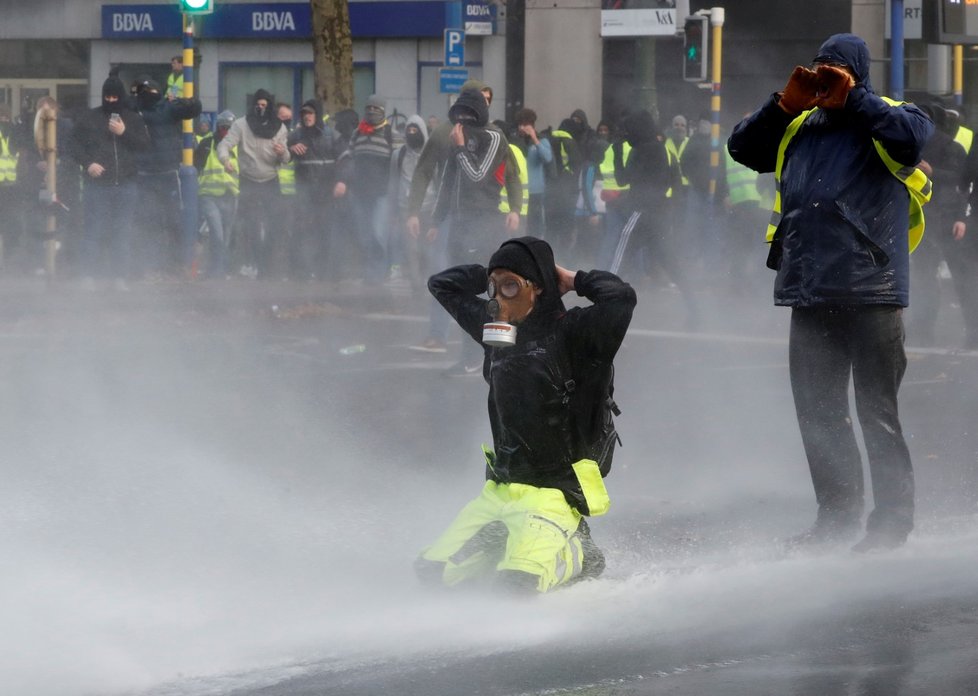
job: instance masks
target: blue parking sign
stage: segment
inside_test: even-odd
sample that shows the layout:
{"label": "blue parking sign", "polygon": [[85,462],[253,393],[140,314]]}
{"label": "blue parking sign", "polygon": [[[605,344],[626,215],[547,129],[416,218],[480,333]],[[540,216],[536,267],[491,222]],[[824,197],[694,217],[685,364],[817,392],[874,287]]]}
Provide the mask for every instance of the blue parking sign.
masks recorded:
{"label": "blue parking sign", "polygon": [[462,86],[468,79],[468,68],[443,68],[439,68],[439,92],[447,94],[456,94],[460,92]]}
{"label": "blue parking sign", "polygon": [[465,66],[464,47],[465,32],[461,29],[444,29],[444,66],[449,67],[461,67]]}

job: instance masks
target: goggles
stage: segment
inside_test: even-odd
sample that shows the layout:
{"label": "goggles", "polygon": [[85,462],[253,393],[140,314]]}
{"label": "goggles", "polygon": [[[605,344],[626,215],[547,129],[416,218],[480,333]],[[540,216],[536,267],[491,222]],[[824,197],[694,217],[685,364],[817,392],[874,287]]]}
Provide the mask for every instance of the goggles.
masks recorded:
{"label": "goggles", "polygon": [[523,287],[530,287],[533,283],[529,280],[522,280],[510,277],[503,280],[497,285],[496,281],[489,277],[487,292],[490,299],[496,299],[497,292],[503,299],[513,299],[518,295]]}

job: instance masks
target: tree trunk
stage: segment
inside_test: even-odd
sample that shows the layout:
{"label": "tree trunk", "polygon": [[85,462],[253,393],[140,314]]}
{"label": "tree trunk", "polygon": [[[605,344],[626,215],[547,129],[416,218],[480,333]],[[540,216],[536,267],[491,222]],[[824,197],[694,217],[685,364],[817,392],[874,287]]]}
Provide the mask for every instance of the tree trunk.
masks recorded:
{"label": "tree trunk", "polygon": [[313,36],[315,91],[317,98],[321,100],[327,113],[332,114],[344,109],[354,107],[352,41],[347,0],[311,0]]}

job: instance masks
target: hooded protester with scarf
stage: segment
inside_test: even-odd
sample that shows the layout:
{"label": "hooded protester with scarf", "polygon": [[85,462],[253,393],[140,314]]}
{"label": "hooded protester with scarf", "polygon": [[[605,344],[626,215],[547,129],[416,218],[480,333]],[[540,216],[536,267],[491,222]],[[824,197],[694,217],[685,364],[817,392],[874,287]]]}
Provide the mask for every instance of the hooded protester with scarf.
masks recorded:
{"label": "hooded protester with scarf", "polygon": [[[274,115],[272,95],[263,89],[258,89],[253,96],[250,108],[245,118],[235,120],[226,137],[218,144],[217,157],[229,173],[238,172],[240,177],[239,211],[244,263],[259,276],[267,276],[271,269],[272,251],[282,233],[278,218],[281,202],[281,197],[278,179],[278,167],[291,160],[287,144],[288,128]],[[230,152],[237,146],[237,158],[233,159]]]}
{"label": "hooded protester with scarf", "polygon": [[350,142],[349,153],[351,160],[351,170],[349,184],[356,221],[366,280],[371,283],[379,283],[387,279],[392,266],[401,261],[396,238],[392,240],[389,227],[389,208],[388,183],[390,160],[394,147],[394,131],[386,116],[386,101],[378,95],[371,95],[367,101],[362,119],[354,132]]}
{"label": "hooded protester with scarf", "polygon": [[[448,528],[418,559],[415,570],[425,583],[453,586],[484,582],[512,590],[545,592],[579,579],[601,575],[605,558],[592,540],[584,516],[605,514],[609,502],[599,466],[577,437],[582,417],[572,386],[584,384],[589,375],[609,371],[629,325],[636,302],[635,291],[616,276],[605,271],[573,272],[557,265],[548,243],[530,236],[505,241],[491,257],[487,268],[479,264],[456,266],[431,277],[428,289],[484,353],[482,372],[489,385],[488,410],[494,445],[485,449],[487,480],[479,497],[467,504]],[[514,345],[495,347],[482,343],[485,324],[501,322],[516,326]],[[567,310],[561,297],[572,291],[593,303]],[[598,399],[587,399],[584,408],[598,406]]]}
{"label": "hooded protester with scarf", "polygon": [[912,465],[898,415],[897,394],[906,366],[902,309],[908,305],[911,209],[919,194],[929,196],[929,181],[915,166],[934,128],[930,119],[916,106],[878,97],[870,82],[870,52],[864,40],[852,34],[835,34],[823,43],[810,68],[796,66],[783,91],[772,93],[762,106],[735,126],[727,145],[733,159],[759,172],[775,172],[778,195],[770,229],[768,265],[777,272],[774,287],[775,304],[792,308],[789,342],[789,372],[799,426],[819,507],[812,528],[789,540],[792,545],[805,546],[846,543],[861,531],[864,500],[863,467],[850,415],[848,390],[851,378],[871,474],[875,507],[866,523],[866,537],[852,548],[859,553],[902,546],[914,525],[914,481]]}
{"label": "hooded protester with scarf", "polygon": [[[138,202],[136,180],[138,155],[149,147],[150,139],[142,117],[130,108],[125,86],[117,76],[111,74],[102,85],[102,104],[82,114],[72,133],[69,150],[73,158],[82,168],[84,183],[84,237],[82,246],[83,274],[89,278],[104,276],[114,277],[121,290],[132,271],[132,241],[135,208]],[[102,249],[107,243],[111,259],[102,259]]]}

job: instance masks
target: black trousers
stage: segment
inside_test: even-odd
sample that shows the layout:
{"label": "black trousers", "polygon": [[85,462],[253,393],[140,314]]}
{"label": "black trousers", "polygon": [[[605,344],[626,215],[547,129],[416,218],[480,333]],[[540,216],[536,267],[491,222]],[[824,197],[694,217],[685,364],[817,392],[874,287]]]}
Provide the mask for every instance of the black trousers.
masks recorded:
{"label": "black trousers", "polygon": [[854,387],[856,408],[867,451],[875,507],[867,522],[867,531],[883,529],[896,534],[908,534],[913,526],[914,504],[914,478],[910,457],[898,416],[897,393],[906,368],[902,309],[894,306],[847,306],[841,307],[795,308],[792,313],[789,346],[789,370],[797,417],[819,508],[819,517],[844,521],[859,520],[863,506],[864,487],[862,465],[850,414],[848,393],[851,374]]}

